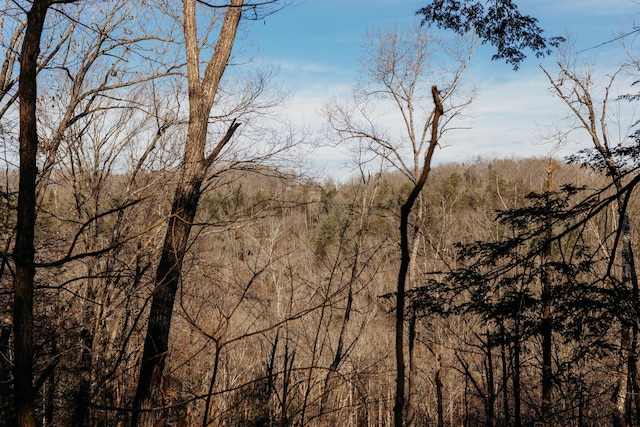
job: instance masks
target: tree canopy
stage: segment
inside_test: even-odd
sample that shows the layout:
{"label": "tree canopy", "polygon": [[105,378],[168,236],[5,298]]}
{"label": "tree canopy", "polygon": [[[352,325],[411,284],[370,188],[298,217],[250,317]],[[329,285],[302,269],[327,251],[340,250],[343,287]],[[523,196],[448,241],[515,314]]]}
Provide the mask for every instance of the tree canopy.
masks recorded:
{"label": "tree canopy", "polygon": [[471,31],[475,32],[483,44],[488,42],[496,48],[496,53],[492,56],[492,60],[503,60],[517,69],[526,56],[524,52],[529,49],[538,57],[549,55],[553,47],[557,47],[565,39],[561,37],[545,38],[536,18],[521,13],[515,3],[510,0],[480,1],[459,0],[435,0],[415,13],[423,16],[422,24],[434,24],[438,27],[452,30],[459,34],[463,34]]}

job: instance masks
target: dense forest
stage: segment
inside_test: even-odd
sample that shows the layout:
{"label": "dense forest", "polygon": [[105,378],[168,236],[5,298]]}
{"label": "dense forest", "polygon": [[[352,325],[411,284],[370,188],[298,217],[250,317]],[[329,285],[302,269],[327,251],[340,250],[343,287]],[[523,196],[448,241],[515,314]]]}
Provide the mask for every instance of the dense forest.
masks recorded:
{"label": "dense forest", "polygon": [[[548,56],[562,39],[543,39],[534,18],[520,15],[512,1],[487,2],[487,17],[481,3],[434,1],[419,11],[424,24],[407,29],[371,31],[365,44],[370,49],[351,99],[326,104],[324,143],[347,146],[353,154],[353,174],[345,180],[311,174],[303,165],[313,139],[280,120],[278,107],[286,100],[268,72],[249,67],[234,46],[238,32],[287,5],[285,1],[180,1],[4,0],[1,14],[0,135],[3,147],[0,192],[0,426],[489,426],[628,426],[640,424],[640,374],[638,370],[640,311],[637,265],[640,213],[640,139],[635,118],[608,113],[637,103],[633,85],[622,98],[609,95],[621,76],[640,76],[638,61],[622,62],[616,73],[599,76],[596,69],[563,56],[555,69],[542,69],[566,121],[557,124],[558,144],[571,135],[588,146],[568,158],[488,158],[436,165],[433,159],[446,135],[455,131],[476,94],[463,82],[477,38],[496,47],[495,57],[517,67],[527,52]],[[458,34],[448,40],[432,36],[431,23]]]}

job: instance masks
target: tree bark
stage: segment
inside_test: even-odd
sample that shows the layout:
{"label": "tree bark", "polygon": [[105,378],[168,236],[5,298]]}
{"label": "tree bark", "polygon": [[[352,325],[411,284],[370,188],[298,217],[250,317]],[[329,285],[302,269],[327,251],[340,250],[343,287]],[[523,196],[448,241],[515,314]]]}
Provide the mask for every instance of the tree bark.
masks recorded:
{"label": "tree bark", "polygon": [[196,0],[184,0],[184,29],[186,49],[189,102],[189,123],[178,183],[175,191],[160,260],[156,273],[155,282],[135,399],[132,425],[153,425],[154,414],[150,410],[159,391],[169,345],[169,335],[175,298],[181,275],[181,269],[201,192],[201,186],[208,168],[229,140],[239,125],[234,121],[223,138],[209,155],[205,158],[205,148],[209,117],[218,87],[232,50],[242,12],[243,0],[232,0],[227,10],[213,54],[204,72],[204,78],[200,77],[200,51],[196,28]]}
{"label": "tree bark", "polygon": [[404,423],[405,393],[404,327],[404,319],[406,292],[406,282],[410,263],[409,232],[409,216],[413,206],[426,182],[431,169],[431,160],[438,141],[438,129],[439,121],[444,112],[437,88],[433,85],[432,94],[435,105],[433,120],[431,126],[431,137],[429,147],[425,155],[422,173],[401,209],[401,222],[400,226],[401,238],[401,261],[398,278],[396,301],[395,353],[396,357],[396,368],[397,372],[395,401],[393,410],[395,427],[402,427]]}
{"label": "tree bark", "polygon": [[19,187],[17,213],[16,240],[13,256],[15,265],[13,319],[14,341],[14,398],[16,425],[22,427],[35,427],[34,396],[32,383],[33,371],[33,296],[35,269],[34,262],[35,255],[34,234],[36,215],[36,185],[37,171],[36,160],[38,145],[36,114],[37,90],[37,64],[40,51],[40,42],[47,11],[51,3],[49,0],[34,0],[31,10],[27,14],[27,25],[20,57],[20,70],[18,94],[20,127],[19,132],[20,156]]}

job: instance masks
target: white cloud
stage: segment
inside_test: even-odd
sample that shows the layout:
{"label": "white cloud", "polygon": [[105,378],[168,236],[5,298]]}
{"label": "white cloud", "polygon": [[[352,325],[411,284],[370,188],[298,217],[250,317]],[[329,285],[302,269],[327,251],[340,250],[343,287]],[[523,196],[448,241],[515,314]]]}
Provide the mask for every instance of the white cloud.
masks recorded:
{"label": "white cloud", "polygon": [[[539,60],[530,55],[517,73],[509,65],[489,61],[494,48],[482,45],[472,66],[467,72],[465,80],[474,80],[479,89],[478,96],[471,109],[472,117],[460,125],[471,129],[450,131],[443,143],[443,148],[436,153],[435,161],[465,161],[477,156],[547,156],[553,151],[553,145],[543,143],[546,130],[568,113],[565,106],[550,93],[548,81],[538,66]],[[323,106],[333,98],[348,96],[355,81],[357,63],[353,60],[362,53],[355,50],[359,45],[351,41],[336,43],[337,38],[352,37],[353,33],[338,29],[334,31],[325,27],[321,33],[301,34],[305,41],[302,51],[277,52],[278,58],[270,58],[266,61],[280,69],[278,78],[291,90],[292,96],[285,114],[292,122],[308,129],[317,130],[324,124],[320,112]],[[640,11],[640,6],[628,0],[524,0],[519,4],[522,11],[538,17],[546,35],[564,34],[567,30],[577,38],[576,49],[582,49],[606,41],[623,27],[623,21],[628,21]],[[349,155],[343,150],[323,148],[315,152],[315,163],[326,166],[337,174],[348,174],[343,165]],[[586,52],[582,57],[593,57],[600,67],[609,66],[614,67],[625,54],[618,44],[612,44]],[[389,4],[394,12],[381,13],[388,2],[376,2],[364,1],[368,6],[367,13],[376,9],[380,20],[366,23],[370,28],[379,25],[397,12],[397,5]],[[323,2],[322,10],[337,10],[341,5],[351,7],[359,0]],[[402,8],[413,11],[424,5],[418,1],[402,0]],[[551,57],[542,61],[552,70],[555,66],[555,59]],[[562,156],[577,148],[574,144],[563,152],[553,154]],[[363,23],[354,18],[353,26],[362,27]],[[414,19],[412,12],[406,19]],[[318,20],[330,18],[318,16]]]}

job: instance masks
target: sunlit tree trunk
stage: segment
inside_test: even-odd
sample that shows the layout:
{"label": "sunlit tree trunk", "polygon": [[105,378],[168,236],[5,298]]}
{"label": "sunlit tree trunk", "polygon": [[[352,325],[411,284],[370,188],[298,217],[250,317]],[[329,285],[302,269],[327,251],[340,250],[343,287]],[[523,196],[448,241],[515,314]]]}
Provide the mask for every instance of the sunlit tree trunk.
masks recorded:
{"label": "sunlit tree trunk", "polygon": [[234,122],[229,128],[227,133],[210,154],[205,157],[205,147],[210,113],[218,87],[232,50],[242,12],[243,0],[232,0],[226,12],[214,52],[201,78],[200,71],[200,42],[197,37],[196,22],[196,0],[184,0],[184,31],[186,48],[189,103],[189,122],[178,183],[175,192],[160,259],[156,274],[148,325],[134,404],[133,425],[153,425],[154,413],[139,411],[151,409],[161,383],[169,344],[168,340],[175,298],[181,275],[181,269],[201,192],[201,186],[208,168],[229,140],[239,124]]}

